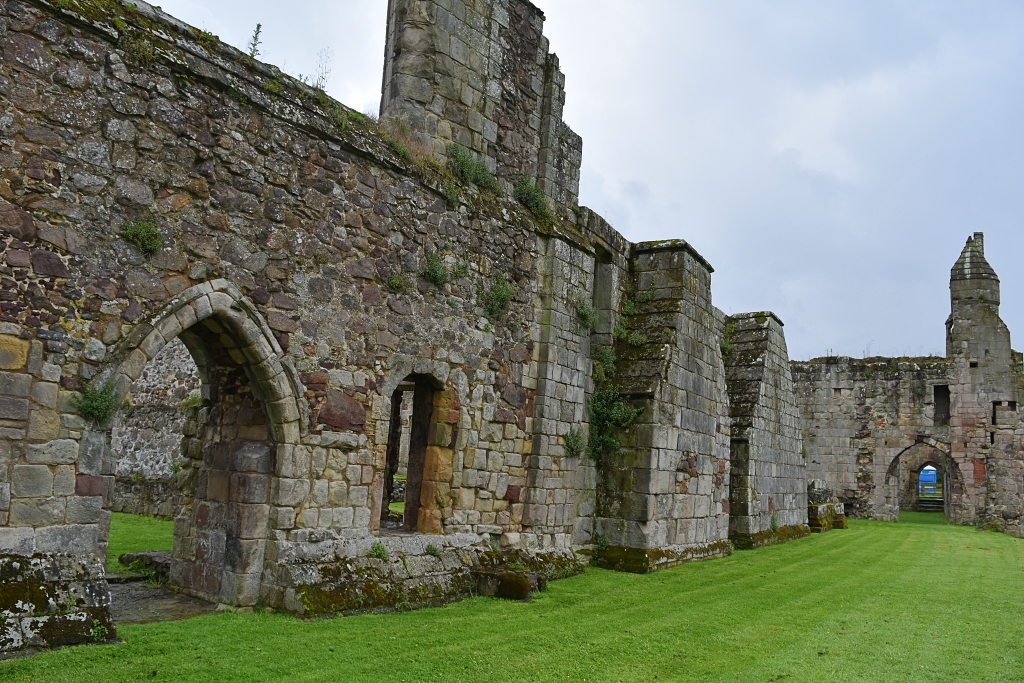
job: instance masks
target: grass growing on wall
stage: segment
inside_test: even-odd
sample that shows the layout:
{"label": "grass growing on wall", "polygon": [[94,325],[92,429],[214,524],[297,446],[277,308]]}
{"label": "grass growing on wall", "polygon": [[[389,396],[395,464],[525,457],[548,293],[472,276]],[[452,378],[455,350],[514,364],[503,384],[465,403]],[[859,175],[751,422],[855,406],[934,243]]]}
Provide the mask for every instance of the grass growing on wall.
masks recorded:
{"label": "grass growing on wall", "polygon": [[168,551],[172,550],[173,530],[174,521],[170,520],[157,519],[145,516],[115,512],[112,516],[107,559],[107,567],[110,572],[123,572],[127,570],[119,563],[118,558],[122,553],[161,550]]}
{"label": "grass growing on wall", "polygon": [[905,514],[901,523],[851,521],[849,531],[834,531],[713,561],[693,563],[644,576],[590,569],[582,576],[555,582],[529,604],[479,598],[437,609],[306,622],[281,614],[216,614],[187,621],[118,628],[123,644],[75,647],[0,664],[0,679],[6,683],[162,680],[187,681],[430,681],[1008,681],[1024,679],[1024,540],[942,524],[940,515]]}

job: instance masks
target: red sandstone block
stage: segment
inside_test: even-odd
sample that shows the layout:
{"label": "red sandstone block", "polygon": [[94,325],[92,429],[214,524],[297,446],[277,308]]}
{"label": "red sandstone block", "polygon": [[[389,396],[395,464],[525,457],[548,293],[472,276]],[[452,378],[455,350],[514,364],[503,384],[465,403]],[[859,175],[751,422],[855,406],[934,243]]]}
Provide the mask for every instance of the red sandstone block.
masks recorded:
{"label": "red sandstone block", "polygon": [[79,474],[76,478],[76,483],[75,494],[78,496],[102,496],[104,493],[104,478],[101,476]]}

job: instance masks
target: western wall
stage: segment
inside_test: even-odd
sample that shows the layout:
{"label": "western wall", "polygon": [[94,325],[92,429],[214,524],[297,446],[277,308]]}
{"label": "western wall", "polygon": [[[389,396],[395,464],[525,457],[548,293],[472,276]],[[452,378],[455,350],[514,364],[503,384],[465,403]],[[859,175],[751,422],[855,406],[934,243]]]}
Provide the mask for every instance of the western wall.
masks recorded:
{"label": "western wall", "polygon": [[[433,604],[569,575],[589,564],[640,573],[809,534],[808,506],[833,505],[831,493],[808,499],[808,480],[821,480],[853,516],[896,517],[902,477],[925,461],[943,460],[949,517],[1020,534],[1020,434],[1015,417],[1020,362],[998,317],[998,285],[976,236],[955,269],[949,359],[789,361],[782,321],[769,312],[725,316],[711,301],[711,265],[683,239],[632,244],[577,200],[583,141],[562,121],[566,82],[542,32],[544,14],[527,0],[390,0],[380,123],[364,117],[313,88],[148,5],[101,0],[11,0],[1,5],[0,276],[0,554],[5,562],[70,564],[53,590],[87,590],[90,620],[105,609],[102,570],[112,509],[175,518],[170,583],[191,595],[242,607],[262,605],[308,615]],[[60,615],[40,605],[26,611],[0,601],[9,623],[42,624]],[[50,643],[38,624],[0,641],[0,650]],[[949,426],[935,424],[935,386],[949,387]],[[160,242],[154,250],[130,234],[146,230]],[[397,520],[388,508],[393,499],[405,503]],[[18,586],[40,580],[21,572]]]}

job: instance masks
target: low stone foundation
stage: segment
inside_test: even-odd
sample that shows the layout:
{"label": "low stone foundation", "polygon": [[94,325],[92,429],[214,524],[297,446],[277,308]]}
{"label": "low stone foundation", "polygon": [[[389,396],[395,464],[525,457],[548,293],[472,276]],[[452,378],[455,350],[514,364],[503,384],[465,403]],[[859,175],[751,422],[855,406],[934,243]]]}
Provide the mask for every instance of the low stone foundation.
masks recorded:
{"label": "low stone foundation", "polygon": [[809,525],[786,525],[775,530],[770,529],[754,534],[730,534],[730,538],[736,549],[747,550],[782,543],[810,535],[811,531]]}
{"label": "low stone foundation", "polygon": [[848,528],[846,516],[843,513],[843,504],[839,503],[824,503],[817,505],[809,505],[808,512],[810,530],[815,533],[819,533],[835,529],[844,529]]}
{"label": "low stone foundation", "polygon": [[844,529],[848,528],[845,512],[845,506],[836,499],[834,492],[823,480],[813,479],[808,481],[808,523],[811,531],[817,533],[828,531],[832,529]]}
{"label": "low stone foundation", "polygon": [[[523,600],[531,591],[542,590],[547,580],[569,577],[583,571],[587,562],[570,551],[530,551],[520,550],[496,551],[481,542],[477,535],[457,534],[446,536],[379,537],[342,542],[335,552],[350,555],[345,558],[332,561],[290,564],[280,567],[278,594],[265,596],[266,604],[307,616],[319,616],[413,609],[440,605],[478,595],[490,595]],[[374,558],[370,554],[378,543],[387,551],[387,560],[377,548]]]}
{"label": "low stone foundation", "polygon": [[173,480],[124,478],[118,477],[115,484],[113,511],[169,519],[174,519],[181,511],[184,503],[182,494],[174,484]]}
{"label": "low stone foundation", "polygon": [[0,555],[0,655],[35,648],[45,648],[91,642],[104,642],[115,638],[115,628],[110,615],[110,593],[104,577],[104,567],[98,559],[84,560],[72,556],[51,554],[45,556]]}
{"label": "low stone foundation", "polygon": [[731,555],[734,546],[728,541],[718,541],[713,543],[684,547],[673,547],[650,549],[630,548],[619,546],[611,546],[595,550],[596,565],[602,568],[633,573],[648,573],[692,561],[711,559]]}

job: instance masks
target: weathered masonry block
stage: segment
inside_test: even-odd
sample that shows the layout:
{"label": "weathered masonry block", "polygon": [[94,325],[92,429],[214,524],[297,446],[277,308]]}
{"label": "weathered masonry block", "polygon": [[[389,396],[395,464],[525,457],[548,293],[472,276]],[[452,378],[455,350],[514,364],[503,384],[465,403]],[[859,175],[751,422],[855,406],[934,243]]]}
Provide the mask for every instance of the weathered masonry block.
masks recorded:
{"label": "weathered masonry block", "polygon": [[101,562],[94,558],[83,558],[52,553],[47,555],[32,555],[0,554],[0,653],[90,642],[104,642],[117,637],[110,615],[110,596]]}
{"label": "weathered masonry block", "polygon": [[729,518],[729,537],[737,548],[751,548],[808,535],[807,469],[802,450],[800,417],[794,394],[782,322],[770,312],[733,315],[725,318],[723,340],[731,419],[731,468]]}
{"label": "weathered masonry block", "polygon": [[[0,95],[0,464],[0,554],[105,558],[111,509],[174,517],[170,582],[191,595],[241,606],[261,603],[307,615],[435,604],[481,591],[522,593],[592,562],[634,572],[729,553],[732,440],[747,438],[743,533],[803,528],[807,503],[781,324],[770,314],[742,319],[743,364],[723,361],[724,316],[711,302],[711,266],[684,240],[631,244],[594,212],[576,205],[580,142],[562,122],[563,79],[543,37],[541,12],[524,0],[391,2],[383,114],[409,127],[369,121],[322,94],[142,2],[11,0],[0,6]],[[636,423],[606,431],[616,444],[599,458],[587,457],[597,392],[630,406]],[[462,184],[442,163],[452,140],[490,162],[504,185],[499,192]],[[538,221],[508,190],[524,174],[539,183],[556,209],[554,221]],[[731,402],[746,405],[743,432],[732,434]],[[390,509],[398,490],[404,512]]]}
{"label": "weathered masonry block", "polygon": [[512,184],[523,174],[534,178],[555,204],[572,209],[577,203],[583,140],[562,121],[565,79],[556,56],[548,52],[549,42],[542,34],[544,14],[528,0],[389,0],[387,38],[381,116],[405,121],[422,143],[442,159],[447,145],[456,142],[477,153],[499,177]]}
{"label": "weathered masonry block", "polygon": [[829,357],[791,364],[804,425],[804,443],[808,453],[808,477],[822,480],[845,506],[846,515],[894,520],[901,509],[919,509],[919,472],[926,466],[935,467],[941,478],[941,497],[931,503],[942,506],[949,521],[1020,535],[1024,501],[1024,441],[1018,407],[1024,379],[1021,354],[1011,349],[1009,330],[999,317],[1000,291],[998,278],[985,258],[983,233],[973,234],[950,272],[951,314],[946,322],[947,346],[946,357],[853,359]]}

